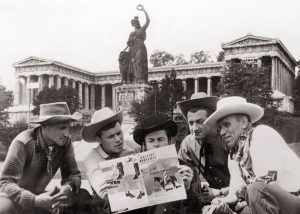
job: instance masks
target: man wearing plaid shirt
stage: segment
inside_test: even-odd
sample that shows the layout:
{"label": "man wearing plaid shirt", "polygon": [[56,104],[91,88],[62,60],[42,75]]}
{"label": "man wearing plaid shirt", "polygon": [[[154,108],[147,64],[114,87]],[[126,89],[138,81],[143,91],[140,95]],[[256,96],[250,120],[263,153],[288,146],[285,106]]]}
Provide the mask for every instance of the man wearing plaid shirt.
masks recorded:
{"label": "man wearing plaid shirt", "polygon": [[[11,144],[7,155],[5,161],[3,169],[0,175],[0,214],[7,213],[50,213],[57,212],[63,208],[70,206],[70,199],[73,194],[79,192],[81,181],[80,173],[75,160],[73,148],[69,134],[70,121],[81,119],[80,113],[76,112],[71,116],[68,106],[64,101],[58,103],[50,103],[40,105],[40,115],[38,119],[30,122],[40,124],[38,127],[24,131],[14,138]],[[56,187],[49,191],[45,192],[45,188],[52,179],[58,168],[60,168],[62,179],[60,187]]]}

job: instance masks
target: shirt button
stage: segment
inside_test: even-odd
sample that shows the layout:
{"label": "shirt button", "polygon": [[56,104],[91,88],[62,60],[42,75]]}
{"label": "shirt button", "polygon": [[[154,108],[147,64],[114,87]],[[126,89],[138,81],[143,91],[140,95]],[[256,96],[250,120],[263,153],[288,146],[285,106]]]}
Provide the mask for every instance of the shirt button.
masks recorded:
{"label": "shirt button", "polygon": [[166,209],[162,210],[165,212],[168,210]]}

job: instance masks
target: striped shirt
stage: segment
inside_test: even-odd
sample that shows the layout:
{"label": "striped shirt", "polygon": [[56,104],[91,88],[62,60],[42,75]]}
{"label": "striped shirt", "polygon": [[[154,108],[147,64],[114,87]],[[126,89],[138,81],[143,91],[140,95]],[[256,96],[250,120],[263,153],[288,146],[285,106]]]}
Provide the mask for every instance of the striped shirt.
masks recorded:
{"label": "striped shirt", "polygon": [[19,205],[25,210],[33,208],[35,196],[45,191],[44,190],[58,169],[60,167],[62,179],[61,184],[70,184],[73,189],[79,188],[81,183],[80,171],[78,170],[74,155],[74,150],[70,138],[68,138],[63,146],[54,146],[52,150],[51,159],[49,163],[49,152],[41,135],[41,127],[35,128],[21,132],[12,142],[5,160],[4,166],[0,176],[0,195],[5,196],[9,198]]}

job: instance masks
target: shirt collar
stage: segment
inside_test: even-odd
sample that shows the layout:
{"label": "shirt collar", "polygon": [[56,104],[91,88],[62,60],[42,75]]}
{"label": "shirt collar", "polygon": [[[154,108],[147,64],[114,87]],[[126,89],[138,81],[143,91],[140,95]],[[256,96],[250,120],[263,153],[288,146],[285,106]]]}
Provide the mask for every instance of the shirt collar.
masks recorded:
{"label": "shirt collar", "polygon": [[98,153],[99,153],[102,158],[107,159],[109,158],[109,156],[103,149],[101,145],[99,145],[96,149]]}

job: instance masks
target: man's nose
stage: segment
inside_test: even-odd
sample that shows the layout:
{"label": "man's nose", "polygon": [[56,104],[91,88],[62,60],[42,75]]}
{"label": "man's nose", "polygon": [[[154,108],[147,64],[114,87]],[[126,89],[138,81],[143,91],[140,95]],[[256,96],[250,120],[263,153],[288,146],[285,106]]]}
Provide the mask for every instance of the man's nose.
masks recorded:
{"label": "man's nose", "polygon": [[64,131],[64,135],[65,137],[69,137],[70,135],[69,129],[68,129]]}
{"label": "man's nose", "polygon": [[225,128],[220,128],[220,134],[221,136],[225,135],[226,131]]}

